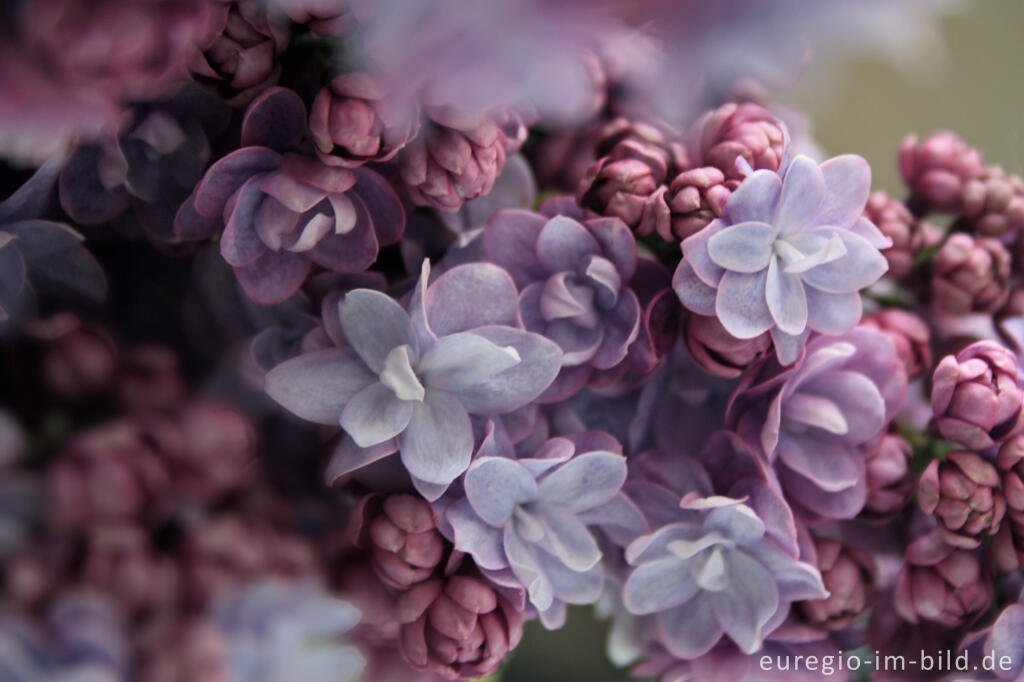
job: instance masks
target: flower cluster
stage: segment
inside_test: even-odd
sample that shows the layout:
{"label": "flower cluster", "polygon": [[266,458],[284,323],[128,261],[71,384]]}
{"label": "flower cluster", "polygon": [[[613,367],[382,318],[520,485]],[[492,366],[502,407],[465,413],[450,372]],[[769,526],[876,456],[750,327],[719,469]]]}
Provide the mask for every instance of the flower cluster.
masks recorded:
{"label": "flower cluster", "polygon": [[[728,682],[790,678],[757,668],[759,656],[816,656],[862,646],[916,653],[914,637],[1022,656],[1019,573],[1024,563],[1024,184],[951,132],[908,138],[896,152],[905,195],[873,190],[870,164],[856,153],[822,159],[799,118],[773,104],[770,84],[735,78],[749,60],[786,64],[732,38],[705,49],[700,36],[723,36],[722,19],[699,3],[339,0],[25,1],[0,10],[0,158],[37,169],[4,168],[0,222],[0,562],[0,679],[130,682],[432,682],[498,676],[534,620],[549,631],[564,627],[581,605],[610,620],[608,658],[637,677]],[[731,32],[793,46],[864,14],[898,18],[873,0],[843,12],[833,3],[785,0],[768,14],[753,3],[728,3]],[[714,56],[735,46],[726,68]],[[675,43],[695,45],[684,60]]]}

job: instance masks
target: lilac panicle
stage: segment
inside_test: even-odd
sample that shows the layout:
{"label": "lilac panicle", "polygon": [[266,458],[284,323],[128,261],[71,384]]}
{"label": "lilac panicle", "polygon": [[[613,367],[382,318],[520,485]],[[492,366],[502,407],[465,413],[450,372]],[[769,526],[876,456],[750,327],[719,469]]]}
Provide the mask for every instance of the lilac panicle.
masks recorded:
{"label": "lilac panicle", "polygon": [[360,288],[348,293],[339,309],[344,345],[298,356],[272,369],[266,377],[266,392],[286,408],[305,419],[319,423],[342,426],[348,434],[335,453],[328,475],[332,479],[399,450],[402,462],[425,497],[435,500],[468,466],[475,445],[469,415],[510,412],[531,402],[552,382],[562,362],[557,344],[520,327],[515,285],[505,271],[491,264],[468,264],[452,268],[428,286],[430,267],[425,260],[419,282],[407,308],[380,292]]}
{"label": "lilac panicle", "polygon": [[770,170],[755,171],[748,176],[727,201],[724,216],[682,242],[683,258],[674,276],[674,289],[685,306],[698,315],[716,316],[729,333],[743,340],[770,332],[779,361],[787,365],[795,362],[811,330],[833,335],[847,331],[860,321],[862,306],[859,291],[875,282],[889,267],[879,250],[891,243],[862,215],[870,186],[870,168],[861,156],[839,156],[819,165],[807,157],[797,156],[781,176]]}
{"label": "lilac panicle", "polygon": [[[885,429],[902,404],[907,391],[906,371],[891,342],[881,331],[860,326],[840,336],[817,336],[807,345],[804,357],[789,370],[750,378],[739,386],[730,406],[730,419],[738,421],[740,431],[759,441],[766,457],[773,464],[788,501],[804,518],[818,518],[849,519],[859,514],[868,496],[865,481],[865,451]],[[745,407],[746,401],[766,393],[771,396],[770,406]]]}
{"label": "lilac panicle", "polygon": [[598,218],[580,221],[581,215],[545,215],[523,210],[506,210],[493,214],[483,234],[484,248],[490,261],[506,269],[520,290],[519,302],[526,328],[555,341],[563,351],[563,371],[546,400],[556,400],[573,394],[585,384],[593,370],[609,370],[620,364],[640,332],[641,310],[638,298],[629,284],[637,268],[637,248],[633,235],[619,218]]}
{"label": "lilac panicle", "polygon": [[599,518],[618,495],[627,475],[626,462],[613,438],[604,434],[584,435],[577,442],[559,437],[545,442],[533,456],[517,460],[484,452],[471,464],[464,478],[465,497],[447,504],[444,514],[453,531],[455,549],[470,554],[484,575],[500,585],[520,588],[547,628],[559,628],[564,621],[566,604],[590,604],[598,599],[604,586],[601,549],[587,524],[591,516]]}
{"label": "lilac panicle", "polygon": [[973,450],[984,450],[1019,433],[1024,426],[1024,392],[1018,384],[1018,361],[1009,350],[993,342],[979,341],[960,351],[956,356],[948,355],[940,361],[932,376],[931,406],[937,429],[943,437]]}
{"label": "lilac panicle", "polygon": [[367,169],[328,166],[315,158],[285,151],[299,139],[306,127],[305,107],[294,91],[275,87],[254,100],[247,111],[242,130],[243,147],[222,158],[210,167],[187,201],[179,208],[174,230],[181,239],[204,239],[222,230],[220,245],[222,256],[231,265],[248,296],[261,305],[272,305],[287,299],[302,285],[314,264],[338,273],[358,273],[373,263],[381,246],[398,241],[404,230],[405,214],[394,191],[380,175]]}

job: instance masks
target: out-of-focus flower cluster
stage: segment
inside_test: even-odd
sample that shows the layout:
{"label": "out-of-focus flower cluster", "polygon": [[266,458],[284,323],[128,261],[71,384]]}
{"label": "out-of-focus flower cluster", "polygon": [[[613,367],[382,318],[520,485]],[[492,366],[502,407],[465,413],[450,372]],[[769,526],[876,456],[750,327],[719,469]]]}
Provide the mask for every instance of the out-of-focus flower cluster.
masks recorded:
{"label": "out-of-focus flower cluster", "polygon": [[[0,678],[6,681],[312,682],[476,679],[498,673],[533,619],[549,630],[565,626],[571,605],[591,606],[611,621],[607,655],[637,676],[676,680],[794,680],[787,670],[764,671],[758,660],[859,650],[916,655],[923,645],[1003,652],[1022,663],[1020,574],[1024,561],[1024,325],[1024,184],[951,132],[909,138],[895,151],[905,188],[901,196],[873,189],[870,165],[854,153],[818,159],[805,125],[773,104],[772,90],[800,56],[779,48],[822,36],[904,19],[904,4],[782,1],[767,15],[761,3],[406,2],[351,0],[208,0],[135,2],[26,0],[0,10],[0,153],[8,162],[0,211],[0,584]],[[716,56],[737,48],[727,67]]]}

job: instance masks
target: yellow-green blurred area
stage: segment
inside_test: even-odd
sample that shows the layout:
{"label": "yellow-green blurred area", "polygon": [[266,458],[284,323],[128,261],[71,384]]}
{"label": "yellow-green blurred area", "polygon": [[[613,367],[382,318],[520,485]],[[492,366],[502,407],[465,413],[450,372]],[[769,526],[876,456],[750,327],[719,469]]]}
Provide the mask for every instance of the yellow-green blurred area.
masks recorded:
{"label": "yellow-green blurred area", "polygon": [[[805,112],[811,119],[816,139],[827,154],[856,153],[866,157],[874,169],[874,186],[902,196],[895,158],[899,144],[908,131],[925,135],[939,129],[952,129],[983,152],[987,163],[1002,165],[1008,172],[1024,174],[1024,0],[975,0],[949,15],[943,22],[944,48],[926,70],[901,68],[867,55],[845,62],[782,97],[782,104]],[[617,682],[631,679],[626,671],[612,667],[605,657],[605,625],[594,621],[589,607],[572,608],[567,626],[558,632],[547,632],[536,622],[529,624],[523,642],[499,676],[503,682]]]}

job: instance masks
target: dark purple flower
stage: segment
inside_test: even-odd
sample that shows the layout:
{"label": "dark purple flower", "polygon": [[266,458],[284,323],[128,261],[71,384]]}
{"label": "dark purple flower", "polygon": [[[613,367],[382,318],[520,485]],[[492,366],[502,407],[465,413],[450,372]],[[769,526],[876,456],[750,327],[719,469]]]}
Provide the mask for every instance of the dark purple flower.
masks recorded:
{"label": "dark purple flower", "polygon": [[526,328],[552,339],[563,351],[563,369],[553,388],[544,396],[544,400],[556,400],[573,394],[586,383],[594,369],[605,370],[613,368],[625,359],[630,346],[639,336],[641,311],[638,297],[628,285],[637,269],[637,251],[633,235],[622,221],[616,218],[601,218],[581,221],[569,215],[548,216],[521,210],[507,210],[493,214],[482,236],[488,259],[506,269],[520,289],[519,302]]}
{"label": "dark purple flower", "polygon": [[314,264],[339,273],[356,273],[365,270],[376,258],[381,245],[397,242],[404,229],[404,213],[396,195],[383,178],[371,170],[327,166],[315,158],[293,153],[280,154],[274,149],[287,149],[305,130],[305,108],[295,93],[276,87],[255,100],[248,110],[243,127],[243,144],[247,145],[221,159],[210,168],[176,217],[176,232],[182,239],[202,239],[222,230],[220,245],[223,258],[233,266],[240,282],[252,299],[263,305],[277,304],[292,295],[303,283]]}
{"label": "dark purple flower", "polygon": [[765,358],[772,348],[771,337],[766,333],[752,339],[738,339],[727,332],[717,318],[693,314],[689,314],[683,324],[683,338],[690,356],[702,369],[716,376],[729,379],[739,377],[746,368]]}
{"label": "dark purple flower", "polygon": [[932,377],[931,405],[936,427],[942,436],[954,442],[975,450],[983,450],[1016,434],[1024,427],[1024,393],[1018,384],[1018,365],[1015,357],[1009,350],[993,342],[978,341],[956,354],[944,357],[937,366]]}

